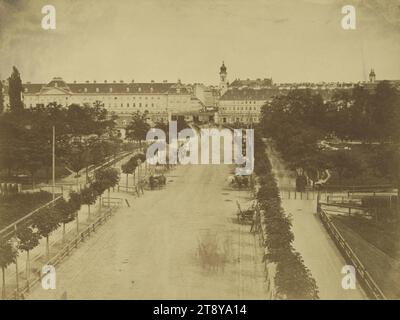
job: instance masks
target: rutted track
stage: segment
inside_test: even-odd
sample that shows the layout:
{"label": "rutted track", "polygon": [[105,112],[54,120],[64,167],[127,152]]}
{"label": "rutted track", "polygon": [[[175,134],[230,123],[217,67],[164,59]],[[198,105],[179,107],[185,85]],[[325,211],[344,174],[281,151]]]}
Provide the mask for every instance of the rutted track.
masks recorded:
{"label": "rutted track", "polygon": [[[131,204],[130,208],[121,208],[106,225],[57,268],[57,289],[46,291],[37,286],[28,299],[59,299],[65,292],[68,299],[170,299],[178,298],[197,299],[265,299],[263,266],[261,262],[261,252],[249,231],[249,226],[238,225],[233,221],[236,211],[235,199],[245,202],[246,192],[228,190],[226,178],[229,173],[229,165],[194,165],[192,166],[181,166],[171,172],[165,189],[148,192],[142,197],[138,198],[124,194]],[[214,235],[219,243],[224,243],[230,248],[223,268],[212,270],[202,267],[198,255],[198,244],[204,234]]]}

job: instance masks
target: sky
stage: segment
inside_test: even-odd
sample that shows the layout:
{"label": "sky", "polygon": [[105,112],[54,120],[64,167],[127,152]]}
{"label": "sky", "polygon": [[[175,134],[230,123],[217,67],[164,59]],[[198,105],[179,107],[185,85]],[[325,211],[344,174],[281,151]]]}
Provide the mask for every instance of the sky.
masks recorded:
{"label": "sky", "polygon": [[[224,61],[228,71],[228,80],[254,78],[273,78],[273,82],[365,81],[370,69],[374,67],[378,79],[400,79],[400,0],[177,0],[0,0],[0,79],[9,77],[13,64],[19,69],[23,81],[46,83],[57,75],[68,81],[128,81],[143,82],[168,80],[192,83],[219,84],[219,66]],[[46,3],[56,7],[56,30],[45,30],[41,28],[42,8]],[[341,7],[350,4],[356,7],[356,30],[343,30],[340,23],[343,16]]]}

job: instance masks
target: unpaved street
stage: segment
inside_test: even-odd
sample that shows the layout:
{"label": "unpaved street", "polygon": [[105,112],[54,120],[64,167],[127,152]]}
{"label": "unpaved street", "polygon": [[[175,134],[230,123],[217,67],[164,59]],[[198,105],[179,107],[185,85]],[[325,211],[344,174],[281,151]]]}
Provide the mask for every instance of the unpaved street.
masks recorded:
{"label": "unpaved street", "polygon": [[[234,219],[237,209],[235,202],[237,198],[243,207],[248,206],[249,194],[244,191],[235,191],[229,188],[227,178],[231,168],[226,165],[194,165],[190,166],[179,166],[168,174],[166,189],[145,192],[145,195],[139,198],[122,193],[112,195],[126,198],[132,207],[125,205],[116,212],[114,216],[68,258],[57,267],[57,289],[45,291],[38,285],[27,298],[32,299],[58,299],[62,296],[72,299],[265,299],[263,266],[261,262],[262,250],[249,230],[250,226],[237,224]],[[198,253],[200,244],[215,255],[205,256]]]}

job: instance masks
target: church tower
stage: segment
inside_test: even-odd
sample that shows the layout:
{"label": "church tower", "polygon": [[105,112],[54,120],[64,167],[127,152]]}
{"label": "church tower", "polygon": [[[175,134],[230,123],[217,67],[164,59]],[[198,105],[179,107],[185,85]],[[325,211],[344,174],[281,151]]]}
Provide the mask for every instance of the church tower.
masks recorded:
{"label": "church tower", "polygon": [[369,81],[372,83],[374,83],[376,79],[376,75],[374,71],[374,69],[371,69],[370,73],[369,74]]}
{"label": "church tower", "polygon": [[226,92],[228,88],[227,75],[227,69],[223,62],[221,67],[220,68],[220,82],[219,87],[221,92],[221,96]]}

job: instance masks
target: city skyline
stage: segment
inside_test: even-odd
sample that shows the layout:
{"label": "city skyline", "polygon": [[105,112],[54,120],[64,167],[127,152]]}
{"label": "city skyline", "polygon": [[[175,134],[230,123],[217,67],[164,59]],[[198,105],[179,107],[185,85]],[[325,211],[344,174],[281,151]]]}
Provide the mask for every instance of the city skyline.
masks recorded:
{"label": "city skyline", "polygon": [[61,76],[66,82],[107,81],[144,82],[167,80],[174,83],[179,79],[184,83],[200,83],[217,85],[219,81],[218,68],[223,60],[228,67],[228,81],[236,79],[272,78],[276,83],[295,82],[352,82],[367,81],[370,69],[374,68],[378,79],[400,79],[400,41],[399,22],[395,12],[400,9],[395,2],[353,1],[357,14],[357,30],[342,30],[340,23],[342,16],[341,7],[347,3],[327,0],[277,1],[254,1],[247,3],[236,1],[145,1],[125,2],[120,6],[114,6],[110,1],[53,1],[57,16],[57,30],[43,30],[39,24],[43,16],[41,11],[44,1],[28,2],[24,0],[10,2],[3,0],[0,4],[0,34],[1,46],[0,78],[6,79],[11,72],[12,65],[16,65],[20,71],[24,82],[46,83],[56,76]]}

